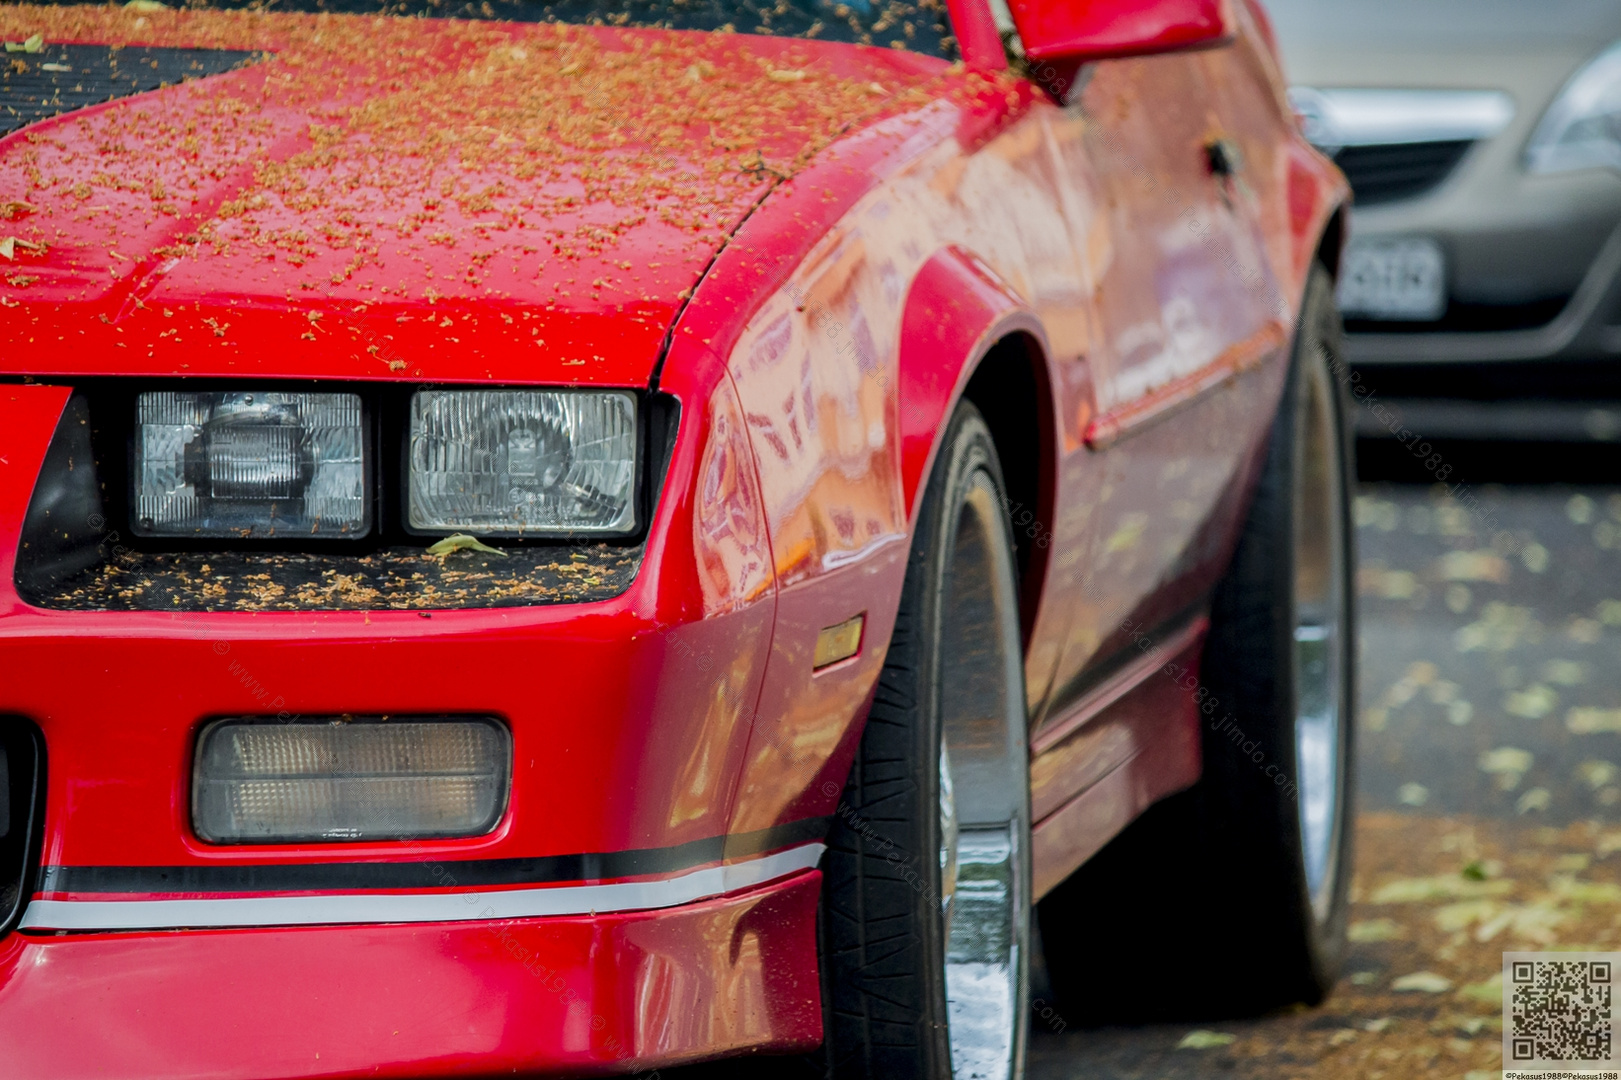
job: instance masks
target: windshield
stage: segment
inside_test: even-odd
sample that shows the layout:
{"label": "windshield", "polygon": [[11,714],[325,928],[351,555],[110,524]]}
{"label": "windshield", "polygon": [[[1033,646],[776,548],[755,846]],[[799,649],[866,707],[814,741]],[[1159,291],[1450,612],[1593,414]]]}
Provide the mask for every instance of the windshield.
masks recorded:
{"label": "windshield", "polygon": [[543,22],[731,32],[843,42],[897,48],[955,60],[959,53],[951,32],[945,0],[552,0],[244,0],[215,0],[203,3],[187,3],[184,7],[243,8],[271,11],[322,12],[532,22]]}

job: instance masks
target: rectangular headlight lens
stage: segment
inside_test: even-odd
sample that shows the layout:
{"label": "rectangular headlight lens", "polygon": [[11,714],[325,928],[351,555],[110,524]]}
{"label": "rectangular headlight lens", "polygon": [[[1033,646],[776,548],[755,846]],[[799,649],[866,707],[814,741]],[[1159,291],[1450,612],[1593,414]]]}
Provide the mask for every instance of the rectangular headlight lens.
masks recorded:
{"label": "rectangular headlight lens", "polygon": [[424,390],[415,394],[412,404],[409,443],[409,523],[420,530],[462,530],[489,535],[548,533],[626,534],[636,529],[634,501],[637,451],[635,397],[629,392]]}
{"label": "rectangular headlight lens", "polygon": [[202,731],[197,751],[193,792],[193,821],[198,837],[217,843],[270,843],[317,840],[334,841],[477,836],[492,830],[506,808],[511,772],[511,737],[506,727],[493,719],[471,718],[436,721],[357,719],[284,723],[247,720],[217,721]]}
{"label": "rectangular headlight lens", "polygon": [[139,394],[134,442],[135,499],[134,532],[151,536],[269,536],[278,532],[320,536],[361,536],[370,525],[366,487],[364,413],[359,395],[344,393],[293,393],[270,390],[218,392],[156,392]]}

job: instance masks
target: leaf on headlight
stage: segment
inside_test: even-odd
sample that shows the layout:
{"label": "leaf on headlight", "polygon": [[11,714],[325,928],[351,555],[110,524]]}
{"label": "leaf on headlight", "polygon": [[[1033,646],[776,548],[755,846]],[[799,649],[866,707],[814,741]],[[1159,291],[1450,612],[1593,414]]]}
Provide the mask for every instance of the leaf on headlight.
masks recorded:
{"label": "leaf on headlight", "polygon": [[471,535],[457,533],[435,542],[426,549],[428,554],[447,557],[454,552],[464,550],[484,552],[507,558],[507,552],[483,543]]}

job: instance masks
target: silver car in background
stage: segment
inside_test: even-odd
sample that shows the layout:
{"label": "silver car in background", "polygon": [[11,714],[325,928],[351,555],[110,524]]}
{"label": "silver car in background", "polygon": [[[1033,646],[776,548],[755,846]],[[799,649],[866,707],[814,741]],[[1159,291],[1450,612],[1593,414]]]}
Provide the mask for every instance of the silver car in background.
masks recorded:
{"label": "silver car in background", "polygon": [[[1349,359],[1362,370],[1417,373],[1421,397],[1455,390],[1473,397],[1465,382],[1489,383],[1512,367],[1523,376],[1518,394],[1570,396],[1621,391],[1621,0],[1268,0],[1297,109],[1309,137],[1345,170],[1356,196],[1338,296],[1347,322]],[[1589,438],[1621,439],[1621,411],[1572,412]]]}

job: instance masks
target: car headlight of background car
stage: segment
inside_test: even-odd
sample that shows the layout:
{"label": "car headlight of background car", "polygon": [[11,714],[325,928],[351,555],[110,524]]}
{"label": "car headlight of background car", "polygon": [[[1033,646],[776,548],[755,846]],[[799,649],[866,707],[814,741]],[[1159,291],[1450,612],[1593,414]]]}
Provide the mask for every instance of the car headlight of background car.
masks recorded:
{"label": "car headlight of background car", "polygon": [[1544,114],[1526,147],[1527,167],[1534,173],[1554,173],[1601,166],[1621,170],[1621,42],[1615,43],[1588,63],[1574,75]]}

